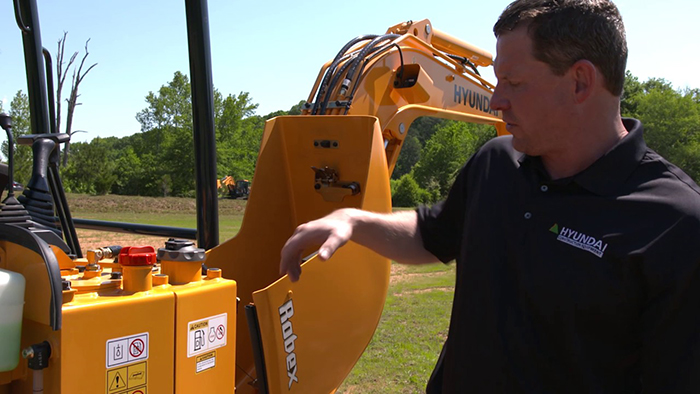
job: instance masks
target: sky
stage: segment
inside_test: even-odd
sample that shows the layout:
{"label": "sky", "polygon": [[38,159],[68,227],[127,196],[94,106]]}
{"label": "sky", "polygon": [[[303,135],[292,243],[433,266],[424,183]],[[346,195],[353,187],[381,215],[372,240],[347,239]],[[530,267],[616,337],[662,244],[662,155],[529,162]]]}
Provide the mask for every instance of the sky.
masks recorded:
{"label": "sky", "polygon": [[[358,0],[340,3],[300,0],[249,1],[209,0],[208,4],[214,86],[224,95],[248,92],[253,102],[259,104],[256,115],[265,115],[276,110],[288,110],[301,100],[307,98],[321,68],[350,39],[363,34],[383,34],[388,27],[409,20],[429,19],[435,28],[496,54],[492,26],[509,1],[492,0],[472,1],[465,0],[397,1]],[[146,107],[145,96],[171,81],[176,71],[189,72],[184,1],[148,0],[97,1],[93,0],[36,0],[38,4],[42,43],[55,57],[58,39],[67,31],[66,59],[71,52],[80,51],[77,62],[83,57],[85,41],[90,39],[86,66],[97,63],[80,85],[80,105],[76,109],[73,129],[87,132],[74,134],[74,141],[88,141],[96,137],[122,137],[141,132],[135,115]],[[665,78],[677,88],[700,88],[698,38],[697,17],[700,13],[700,3],[696,0],[617,0],[626,27],[629,52],[628,69],[642,81],[652,77]],[[12,98],[20,89],[27,93],[21,34],[16,24],[11,0],[0,2],[0,97],[6,112]],[[491,69],[482,72],[486,79],[495,82]],[[64,98],[70,93],[67,85],[63,93]]]}

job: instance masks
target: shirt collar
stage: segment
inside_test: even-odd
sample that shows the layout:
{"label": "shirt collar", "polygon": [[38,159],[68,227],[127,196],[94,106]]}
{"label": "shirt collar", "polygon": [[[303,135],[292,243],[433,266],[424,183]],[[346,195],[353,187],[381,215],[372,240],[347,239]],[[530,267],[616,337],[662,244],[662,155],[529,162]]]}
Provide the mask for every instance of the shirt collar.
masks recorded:
{"label": "shirt collar", "polygon": [[[608,152],[583,171],[571,177],[555,181],[563,184],[574,182],[590,192],[600,195],[608,195],[614,193],[629,177],[643,158],[647,150],[646,144],[643,138],[643,127],[640,121],[632,118],[623,118],[622,120],[628,134],[623,138]],[[523,154],[518,161],[522,164],[527,163],[532,165],[547,178],[549,178],[539,157],[533,157]]]}

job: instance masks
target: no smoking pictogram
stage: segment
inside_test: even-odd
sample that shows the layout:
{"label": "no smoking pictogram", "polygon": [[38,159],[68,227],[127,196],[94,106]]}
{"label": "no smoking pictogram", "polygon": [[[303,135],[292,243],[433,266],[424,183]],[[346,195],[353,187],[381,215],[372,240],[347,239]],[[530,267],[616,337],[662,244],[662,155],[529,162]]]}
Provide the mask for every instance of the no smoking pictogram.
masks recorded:
{"label": "no smoking pictogram", "polygon": [[142,340],[137,338],[137,339],[133,340],[130,345],[129,348],[130,355],[133,357],[137,357],[141,356],[145,348],[144,342]]}
{"label": "no smoking pictogram", "polygon": [[216,330],[216,335],[217,339],[221,340],[224,337],[225,333],[225,328],[223,325],[219,325]]}

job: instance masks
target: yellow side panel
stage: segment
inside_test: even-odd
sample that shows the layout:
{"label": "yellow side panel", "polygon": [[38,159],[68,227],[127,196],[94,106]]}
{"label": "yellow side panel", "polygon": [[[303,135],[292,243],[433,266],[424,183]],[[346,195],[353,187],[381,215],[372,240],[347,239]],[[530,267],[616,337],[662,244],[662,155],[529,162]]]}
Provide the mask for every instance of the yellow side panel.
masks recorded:
{"label": "yellow side panel", "polygon": [[222,279],[214,279],[196,282],[181,286],[171,287],[177,299],[175,328],[176,332],[175,353],[175,394],[206,393],[233,393],[234,387],[236,320],[236,282]]}
{"label": "yellow side panel", "polygon": [[382,311],[387,288],[381,281],[389,276],[389,266],[387,260],[356,244],[350,243],[343,248],[329,261],[323,262],[316,258],[305,262],[303,279],[296,283],[291,283],[286,277],[264,290],[254,293],[253,297],[257,308],[269,389],[270,393],[329,393],[338,387],[351,370],[371,339]]}
{"label": "yellow side panel", "polygon": [[174,336],[175,296],[167,290],[154,289],[154,291],[125,295],[120,289],[99,294],[91,293],[76,296],[73,302],[64,305],[60,348],[51,350],[59,350],[61,363],[61,393],[100,393],[111,394],[129,389],[140,390],[149,394],[173,393]]}
{"label": "yellow side panel", "polygon": [[[376,118],[368,116],[286,116],[273,119],[267,122],[249,198],[241,229],[238,235],[208,252],[206,266],[222,268],[225,277],[236,280],[241,301],[238,312],[236,356],[236,389],[239,394],[253,392],[249,384],[255,376],[252,349],[243,307],[253,301],[252,293],[267,287],[279,279],[280,250],[299,224],[321,217],[339,208],[353,207],[389,213],[391,199],[386,160],[381,129]],[[348,371],[368,342],[380,317],[389,276],[389,261],[367,252],[356,254],[360,247],[348,246],[346,251],[324,264],[307,264],[295,291],[300,291],[303,319],[319,327],[315,334],[342,337],[332,330],[334,315],[326,313],[330,304],[323,294],[331,290],[339,294],[335,308],[345,309],[349,316],[363,315],[368,321],[374,321],[373,326],[361,324],[363,335],[354,335],[344,341],[354,341],[360,338],[355,355],[344,360],[354,360],[338,370]],[[361,190],[360,194],[345,196],[341,201],[331,201],[315,188],[315,174],[311,166],[318,168],[330,167],[337,172],[339,182],[357,182]],[[367,287],[373,289],[365,302],[358,302],[358,293],[366,292]],[[282,300],[270,297],[268,310]],[[331,141],[331,148],[325,148],[314,142]],[[328,373],[326,369],[317,369],[318,377]],[[282,285],[286,295],[286,279]],[[311,254],[318,246],[306,251]],[[311,380],[307,370],[306,380]],[[308,323],[298,322],[300,327]]]}

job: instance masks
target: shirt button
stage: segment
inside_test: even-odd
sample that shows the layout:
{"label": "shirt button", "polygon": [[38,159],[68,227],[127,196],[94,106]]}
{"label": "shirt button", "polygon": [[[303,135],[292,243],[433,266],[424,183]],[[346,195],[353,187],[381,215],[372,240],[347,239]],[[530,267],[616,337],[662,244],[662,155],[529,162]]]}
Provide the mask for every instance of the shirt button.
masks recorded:
{"label": "shirt button", "polygon": [[543,192],[547,192],[548,190],[548,186],[546,185],[542,185],[540,189]]}
{"label": "shirt button", "polygon": [[533,215],[529,212],[527,212],[524,214],[524,218],[526,219],[530,219],[532,216]]}

